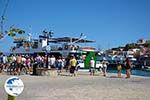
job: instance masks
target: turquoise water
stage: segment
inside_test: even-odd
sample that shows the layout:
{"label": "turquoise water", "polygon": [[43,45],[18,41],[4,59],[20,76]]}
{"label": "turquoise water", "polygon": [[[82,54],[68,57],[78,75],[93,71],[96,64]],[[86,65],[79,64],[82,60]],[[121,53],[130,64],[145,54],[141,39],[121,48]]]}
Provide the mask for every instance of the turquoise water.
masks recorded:
{"label": "turquoise water", "polygon": [[[141,76],[150,77],[150,71],[146,71],[135,69],[134,68],[131,72],[133,76],[134,75]],[[117,70],[109,69],[108,68],[107,72],[112,73],[117,73]],[[125,74],[127,72],[124,70],[122,70],[122,73]]]}

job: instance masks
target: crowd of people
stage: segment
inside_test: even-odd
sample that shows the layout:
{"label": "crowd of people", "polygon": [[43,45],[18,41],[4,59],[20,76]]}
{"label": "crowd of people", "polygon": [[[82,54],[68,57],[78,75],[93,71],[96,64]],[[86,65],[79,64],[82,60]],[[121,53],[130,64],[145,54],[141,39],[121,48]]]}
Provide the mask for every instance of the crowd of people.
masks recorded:
{"label": "crowd of people", "polygon": [[[36,56],[28,55],[22,55],[20,54],[15,56],[15,55],[6,56],[1,54],[0,57],[0,73],[4,71],[12,75],[20,75],[20,74],[23,70],[25,74],[33,74],[34,66],[34,64],[38,65],[38,67],[49,69],[56,69],[59,76],[62,71],[62,69],[65,69],[67,73],[68,72],[69,72],[71,76],[76,76],[76,71],[78,71],[78,67],[77,66],[78,62],[75,56],[73,55],[72,55],[65,59],[64,57],[60,56],[57,57],[57,58],[53,55],[48,55],[48,58],[47,55],[42,56],[37,54]],[[95,57],[91,57],[91,59],[89,63],[90,67],[89,68],[90,75],[95,75],[96,69],[95,64],[96,66],[96,62],[94,58]],[[103,59],[101,62],[102,66],[98,69],[103,73],[103,76],[106,76],[107,71],[107,67],[109,63],[108,62],[106,59]],[[126,78],[130,78],[131,72],[131,63],[129,59],[127,58],[124,64],[125,65],[126,73]],[[120,78],[122,77],[121,75],[122,67],[123,67],[121,63],[119,62],[118,61],[116,68],[117,66],[118,75],[116,75]]]}
{"label": "crowd of people", "polygon": [[[130,78],[131,74],[131,67],[132,65],[129,59],[130,58],[126,58],[125,62],[124,60],[124,63],[121,64],[121,62],[119,60],[116,65],[117,72],[117,76],[118,78],[122,78],[121,74],[122,72],[122,70],[123,66],[126,71],[126,77],[124,78]],[[101,71],[102,72],[104,77],[106,77],[107,72],[107,68],[109,64],[109,62],[105,59],[104,58],[101,62],[102,66],[99,67],[99,71]],[[90,75],[95,75],[96,69],[95,64],[96,66],[95,62],[96,63],[93,57],[92,57],[90,61]]]}
{"label": "crowd of people", "polygon": [[42,56],[42,55],[37,54],[36,56],[34,55],[35,56],[29,55],[31,56],[27,55],[23,55],[19,54],[20,55],[12,55],[8,56],[4,55],[0,55],[0,73],[3,72],[10,72],[11,75],[19,75],[24,69],[26,74],[32,74],[34,65],[36,65],[36,67],[44,68],[49,69],[56,69],[59,75],[61,73],[62,69],[66,69],[66,71],[70,70],[69,71],[73,76],[76,69],[77,61],[73,55],[71,56],[67,59],[63,58],[62,56],[58,56],[57,58],[53,55],[48,55],[48,58],[47,55]]}

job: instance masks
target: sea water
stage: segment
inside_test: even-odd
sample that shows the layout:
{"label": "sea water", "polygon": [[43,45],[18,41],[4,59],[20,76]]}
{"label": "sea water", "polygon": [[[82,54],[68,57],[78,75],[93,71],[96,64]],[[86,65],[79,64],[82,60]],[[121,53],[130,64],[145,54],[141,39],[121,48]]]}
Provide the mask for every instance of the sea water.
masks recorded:
{"label": "sea water", "polygon": [[[132,76],[133,75],[141,76],[150,77],[150,71],[145,71],[141,69],[132,69],[131,72]],[[110,73],[117,73],[117,70],[113,69],[108,69],[107,72]],[[122,72],[124,75],[126,72],[126,70],[123,69]]]}

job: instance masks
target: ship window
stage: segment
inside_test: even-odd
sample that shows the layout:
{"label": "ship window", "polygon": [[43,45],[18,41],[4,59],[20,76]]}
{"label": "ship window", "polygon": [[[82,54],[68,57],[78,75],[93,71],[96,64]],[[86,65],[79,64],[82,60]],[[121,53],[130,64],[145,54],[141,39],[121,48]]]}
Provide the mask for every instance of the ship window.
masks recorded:
{"label": "ship window", "polygon": [[28,42],[24,42],[23,44],[24,48],[29,48],[30,47],[30,43]]}
{"label": "ship window", "polygon": [[38,48],[38,42],[36,40],[34,43],[33,41],[32,48]]}
{"label": "ship window", "polygon": [[24,45],[21,43],[17,43],[16,46],[18,48]]}

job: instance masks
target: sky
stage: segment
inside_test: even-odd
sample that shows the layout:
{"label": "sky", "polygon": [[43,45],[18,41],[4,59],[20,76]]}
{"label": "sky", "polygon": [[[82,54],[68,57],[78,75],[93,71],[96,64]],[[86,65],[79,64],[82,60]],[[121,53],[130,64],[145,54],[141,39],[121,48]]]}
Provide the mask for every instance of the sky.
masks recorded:
{"label": "sky", "polygon": [[[27,33],[31,32],[34,39],[45,29],[48,31],[52,30],[55,34],[54,33],[54,37],[70,36],[76,37],[80,36],[80,33],[84,33],[87,37],[87,39],[93,40],[97,41],[94,43],[89,45],[102,49],[107,49],[120,46],[124,46],[125,44],[135,42],[141,38],[150,39],[150,0],[10,0],[5,15],[4,27],[6,31],[10,26],[14,25],[17,27],[24,29]],[[6,37],[0,41],[0,51],[9,51],[11,46],[14,45],[12,38]],[[0,15],[2,15],[7,0],[0,0]]]}

